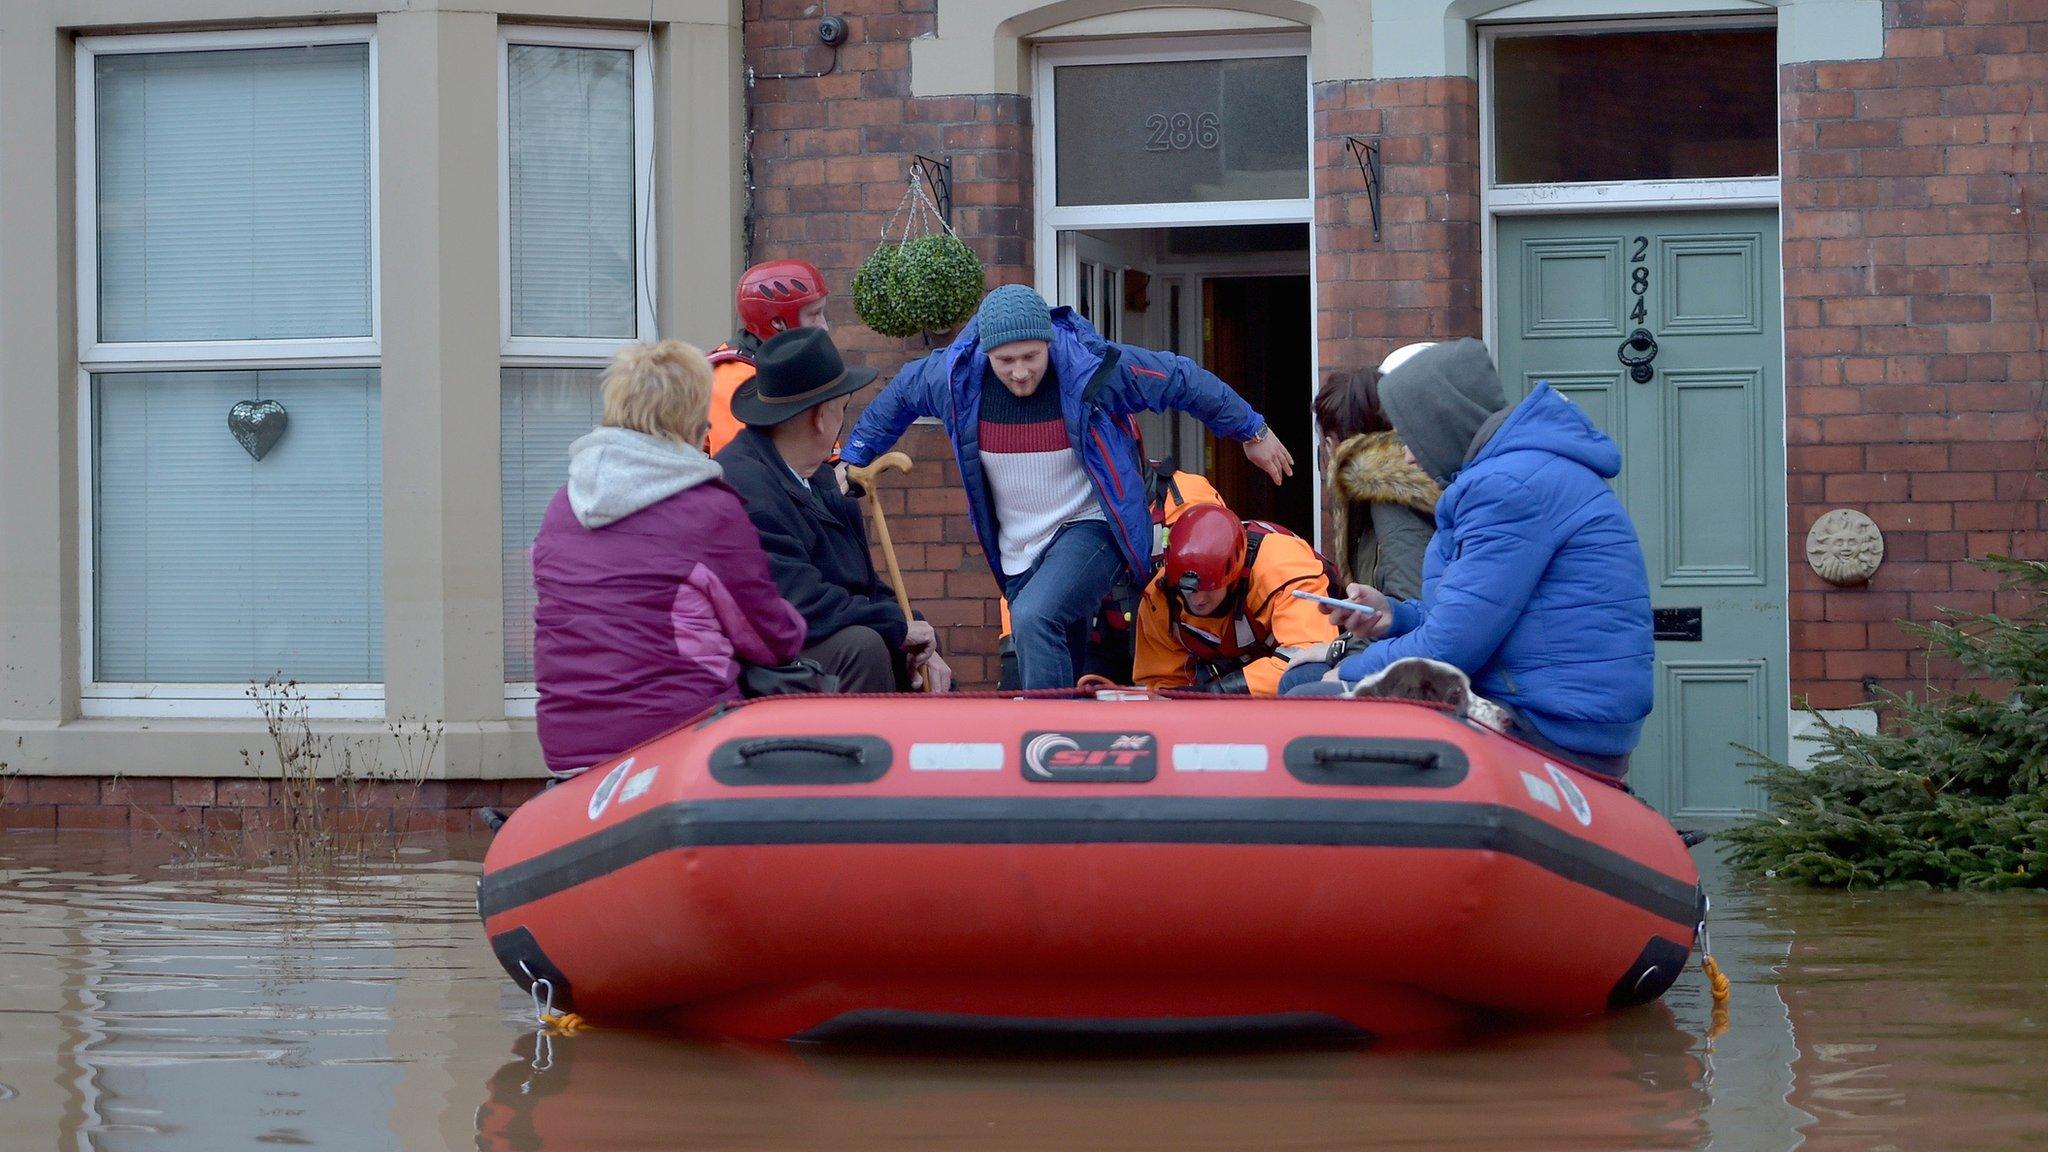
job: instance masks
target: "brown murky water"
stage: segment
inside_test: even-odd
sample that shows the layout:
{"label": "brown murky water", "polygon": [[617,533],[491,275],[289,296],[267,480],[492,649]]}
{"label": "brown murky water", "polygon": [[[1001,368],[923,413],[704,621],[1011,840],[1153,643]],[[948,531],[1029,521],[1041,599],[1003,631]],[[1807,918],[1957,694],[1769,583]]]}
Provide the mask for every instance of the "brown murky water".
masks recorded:
{"label": "brown murky water", "polygon": [[1479,1149],[1986,1150],[2048,1147],[2048,899],[2033,896],[1839,895],[1739,889],[1714,865],[1716,950],[1735,983],[1730,1029],[1710,1040],[1711,1009],[1695,970],[1660,1005],[1576,1027],[1504,1033],[1454,1050],[1089,1056],[851,1054],[687,1042],[602,1028],[537,1047],[527,1001],[496,968],[470,907],[481,844],[445,845],[313,881],[246,865],[178,863],[146,840],[0,835],[0,1148],[172,1152],[269,1148],[546,1150],[713,1149]]}

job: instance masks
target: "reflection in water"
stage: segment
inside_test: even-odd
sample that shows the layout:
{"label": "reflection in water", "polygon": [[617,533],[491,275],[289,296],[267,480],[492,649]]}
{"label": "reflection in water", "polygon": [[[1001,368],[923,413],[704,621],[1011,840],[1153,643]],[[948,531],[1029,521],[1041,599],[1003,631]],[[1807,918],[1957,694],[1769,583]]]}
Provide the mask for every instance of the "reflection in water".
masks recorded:
{"label": "reflection in water", "polygon": [[853,1052],[709,1043],[603,1028],[537,1046],[527,999],[497,969],[471,911],[478,843],[392,866],[312,879],[238,866],[169,865],[122,838],[0,836],[0,1148],[83,1150],[260,1148],[548,1150],[878,1148],[1268,1149],[1355,1146],[1448,1149],[1987,1149],[2039,1147],[2048,1133],[2048,899],[1852,895],[1734,889],[1716,869],[1718,955],[1736,984],[1731,1030],[1709,1039],[1710,1007],[1695,969],[1659,1004],[1570,1028],[1493,1033],[1452,1049],[1020,1054]]}

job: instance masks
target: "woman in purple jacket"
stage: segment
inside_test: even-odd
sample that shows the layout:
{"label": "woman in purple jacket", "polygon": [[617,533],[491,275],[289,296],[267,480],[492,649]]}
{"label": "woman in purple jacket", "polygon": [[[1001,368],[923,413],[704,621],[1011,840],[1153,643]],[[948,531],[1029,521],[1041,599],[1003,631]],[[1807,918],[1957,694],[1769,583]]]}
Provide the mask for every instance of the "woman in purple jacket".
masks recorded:
{"label": "woman in purple jacket", "polygon": [[721,468],[700,450],[707,428],[713,372],[702,352],[687,344],[669,340],[623,347],[604,375],[602,425],[572,444],[568,483],[546,510],[533,550],[538,734],[550,771],[570,774],[604,761],[667,731],[713,704],[735,698],[742,664],[779,665],[795,659],[804,644],[805,622],[777,591],[765,554],[740,498],[723,480]]}

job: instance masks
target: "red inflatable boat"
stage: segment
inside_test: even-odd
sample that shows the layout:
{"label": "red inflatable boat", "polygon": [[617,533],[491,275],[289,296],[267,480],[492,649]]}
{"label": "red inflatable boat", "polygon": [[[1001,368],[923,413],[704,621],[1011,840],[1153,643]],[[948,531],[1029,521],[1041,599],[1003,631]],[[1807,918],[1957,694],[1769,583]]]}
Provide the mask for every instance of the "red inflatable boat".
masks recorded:
{"label": "red inflatable boat", "polygon": [[897,1026],[1159,1033],[1302,1026],[1379,1037],[1455,1028],[1486,1016],[1574,1016],[1657,998],[1686,964],[1704,908],[1694,864],[1670,824],[1632,796],[1521,744],[1427,706],[1386,700],[1154,698],[1131,692],[1115,699],[980,697],[777,698],[719,711],[524,804],[498,834],[485,863],[478,903],[494,952],[523,988],[545,977],[557,1005],[591,1017],[655,1017],[688,1029],[742,1037],[827,1039]]}

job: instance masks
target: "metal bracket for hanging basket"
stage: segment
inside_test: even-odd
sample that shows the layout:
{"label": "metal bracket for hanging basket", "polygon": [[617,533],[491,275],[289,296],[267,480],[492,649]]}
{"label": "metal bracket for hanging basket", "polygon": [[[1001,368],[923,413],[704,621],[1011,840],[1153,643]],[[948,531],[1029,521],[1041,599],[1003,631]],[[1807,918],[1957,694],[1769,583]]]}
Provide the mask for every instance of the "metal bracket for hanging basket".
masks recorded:
{"label": "metal bracket for hanging basket", "polygon": [[1370,209],[1372,237],[1376,242],[1382,238],[1381,203],[1383,180],[1379,137],[1368,139],[1349,135],[1346,139],[1347,150],[1358,164],[1364,178]]}
{"label": "metal bracket for hanging basket", "polygon": [[914,154],[912,161],[913,167],[930,189],[936,207],[944,223],[949,227],[952,223],[953,201],[953,164],[950,158]]}

